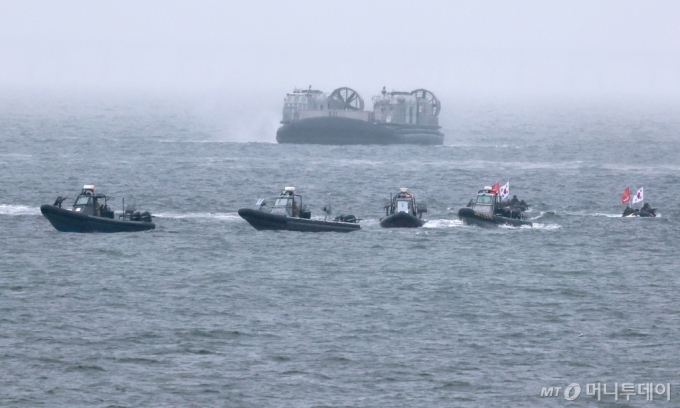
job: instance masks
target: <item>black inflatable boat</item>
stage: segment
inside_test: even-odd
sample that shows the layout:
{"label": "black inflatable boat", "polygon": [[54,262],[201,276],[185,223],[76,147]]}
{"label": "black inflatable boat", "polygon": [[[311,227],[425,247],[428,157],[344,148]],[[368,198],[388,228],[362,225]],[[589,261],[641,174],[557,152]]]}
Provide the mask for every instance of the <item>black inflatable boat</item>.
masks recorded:
{"label": "black inflatable boat", "polygon": [[[106,233],[121,232],[134,232],[155,229],[155,224],[151,221],[152,217],[148,212],[140,213],[130,206],[115,220],[114,211],[110,209],[106,202],[112,197],[94,193],[94,185],[85,185],[75,201],[71,210],[61,208],[64,197],[58,197],[53,205],[43,205],[40,207],[42,215],[60,232],[77,232],[81,233],[98,232]],[[99,204],[101,200],[105,201],[103,205]]]}
{"label": "black inflatable boat", "polygon": [[496,227],[502,225],[506,225],[515,227],[528,226],[532,226],[532,223],[526,220],[521,209],[507,206],[503,206],[498,193],[490,187],[486,187],[479,191],[475,202],[470,202],[466,208],[461,208],[458,213],[458,217],[467,225],[474,225],[484,227]]}
{"label": "black inflatable boat", "polygon": [[422,214],[427,212],[426,204],[422,203],[418,205],[415,200],[415,196],[408,192],[406,188],[401,188],[399,193],[390,199],[390,203],[385,206],[386,216],[380,220],[380,226],[384,228],[415,228],[423,226],[426,221],[422,219]]}
{"label": "black inflatable boat", "polygon": [[634,209],[628,206],[625,208],[622,217],[656,217],[656,209],[652,208],[648,203],[645,203],[641,209]]}
{"label": "black inflatable boat", "polygon": [[[306,232],[349,232],[361,229],[356,217],[349,215],[336,217],[333,221],[327,220],[311,220],[311,214],[302,203],[302,196],[295,194],[295,187],[286,187],[279,197],[275,201],[274,206],[268,211],[263,208],[266,204],[263,199],[257,200],[258,209],[244,208],[238,210],[238,214],[257,230],[282,230]],[[324,208],[328,216],[330,212],[330,206]]]}

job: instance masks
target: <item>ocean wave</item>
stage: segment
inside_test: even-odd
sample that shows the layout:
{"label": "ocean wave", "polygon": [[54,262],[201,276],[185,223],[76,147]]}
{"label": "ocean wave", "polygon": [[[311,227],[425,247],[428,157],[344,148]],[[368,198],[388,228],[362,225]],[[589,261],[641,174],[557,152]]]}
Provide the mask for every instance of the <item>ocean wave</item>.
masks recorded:
{"label": "ocean wave", "polygon": [[501,144],[496,144],[490,143],[484,144],[462,143],[453,143],[451,144],[447,144],[436,146],[436,148],[457,148],[461,147],[466,148],[521,148],[517,145]]}

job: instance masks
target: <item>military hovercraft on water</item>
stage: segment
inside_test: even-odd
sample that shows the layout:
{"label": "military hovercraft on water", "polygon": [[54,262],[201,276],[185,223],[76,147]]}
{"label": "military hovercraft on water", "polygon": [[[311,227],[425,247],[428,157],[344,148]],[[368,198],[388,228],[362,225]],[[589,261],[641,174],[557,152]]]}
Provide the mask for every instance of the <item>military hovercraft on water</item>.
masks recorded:
{"label": "military hovercraft on water", "polygon": [[[119,217],[115,219],[114,211],[108,206],[107,201],[113,198],[100,194],[95,194],[94,185],[85,185],[75,201],[71,210],[61,208],[65,198],[60,195],[52,205],[43,204],[40,208],[42,215],[60,232],[104,232],[108,233],[117,232],[134,232],[155,229],[155,225],[149,212],[138,213],[135,207],[129,205]],[[103,200],[103,205],[99,202]]]}
{"label": "military hovercraft on water", "polygon": [[390,199],[390,202],[385,206],[386,216],[380,220],[380,226],[384,228],[414,228],[421,227],[426,221],[422,219],[422,214],[427,212],[427,206],[423,203],[417,205],[415,196],[408,192],[406,188],[401,188],[399,193]]}
{"label": "military hovercraft on water", "polygon": [[506,206],[501,200],[497,190],[491,187],[486,187],[479,191],[475,200],[471,200],[467,207],[460,209],[458,213],[459,218],[466,224],[487,227],[492,227],[502,225],[507,225],[516,227],[525,226],[532,226],[532,223],[526,220],[523,212],[529,206],[525,204],[514,206],[509,203]]}
{"label": "military hovercraft on water", "polygon": [[387,92],[384,87],[380,95],[373,97],[373,111],[364,111],[364,101],[356,91],[347,87],[340,87],[329,94],[310,88],[306,90],[296,89],[285,97],[281,126],[277,131],[277,143],[347,145],[357,145],[378,144],[382,145],[401,144],[442,145],[444,136],[440,129],[438,118],[441,108],[440,102],[433,93],[425,89],[418,89],[411,92]]}
{"label": "military hovercraft on water", "polygon": [[276,199],[272,208],[268,211],[263,208],[267,203],[263,199],[259,199],[256,204],[259,209],[243,208],[238,210],[238,214],[257,230],[282,230],[308,232],[349,232],[361,229],[357,218],[352,215],[340,215],[332,221],[328,220],[331,211],[329,203],[324,209],[326,215],[324,220],[312,220],[310,211],[303,205],[302,196],[295,194],[295,187],[285,187],[280,196]]}

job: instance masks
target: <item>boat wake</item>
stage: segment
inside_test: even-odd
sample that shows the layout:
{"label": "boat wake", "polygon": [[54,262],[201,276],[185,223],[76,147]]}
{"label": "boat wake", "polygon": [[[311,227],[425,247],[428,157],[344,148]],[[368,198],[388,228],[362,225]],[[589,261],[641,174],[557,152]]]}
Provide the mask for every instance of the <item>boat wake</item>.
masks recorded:
{"label": "boat wake", "polygon": [[424,228],[437,229],[444,228],[448,228],[459,227],[464,226],[463,222],[458,219],[436,219],[434,220],[429,220],[421,227]]}
{"label": "boat wake", "polygon": [[169,212],[165,213],[152,214],[156,218],[179,219],[209,219],[229,221],[234,220],[241,220],[241,218],[237,212],[229,213],[178,213]]}
{"label": "boat wake", "polygon": [[[599,213],[595,213],[593,214],[585,214],[586,215],[603,217],[612,218],[622,218],[621,214],[617,214]],[[567,214],[570,215],[578,215],[582,216],[583,214]]]}
{"label": "boat wake", "polygon": [[[564,212],[565,215],[572,216],[577,216],[581,217],[586,216],[600,217],[613,218],[640,218],[638,217],[622,217],[622,213],[601,213],[597,212],[595,213],[573,212]],[[656,217],[642,217],[645,218],[660,218],[662,215],[658,211]]]}
{"label": "boat wake", "polygon": [[[557,215],[555,211],[540,211],[539,214],[534,217],[527,218],[527,220],[532,221],[540,219],[544,217],[549,218],[547,217],[552,217]],[[526,211],[525,214],[529,213],[531,211]]]}
{"label": "boat wake", "polygon": [[558,224],[550,224],[536,223],[532,223],[532,226],[522,226],[519,228],[546,230],[553,230],[562,229],[562,226]]}
{"label": "boat wake", "polygon": [[41,215],[40,208],[38,207],[32,207],[20,205],[8,205],[0,204],[0,215]]}
{"label": "boat wake", "polygon": [[379,219],[367,218],[363,218],[365,219],[361,219],[360,224],[363,227],[379,227]]}
{"label": "boat wake", "polygon": [[[562,226],[553,222],[560,218],[555,211],[541,211],[535,217],[527,218],[528,221],[532,222],[532,226],[520,226],[519,229],[525,229],[554,230],[561,229]],[[539,220],[544,222],[535,222]]]}

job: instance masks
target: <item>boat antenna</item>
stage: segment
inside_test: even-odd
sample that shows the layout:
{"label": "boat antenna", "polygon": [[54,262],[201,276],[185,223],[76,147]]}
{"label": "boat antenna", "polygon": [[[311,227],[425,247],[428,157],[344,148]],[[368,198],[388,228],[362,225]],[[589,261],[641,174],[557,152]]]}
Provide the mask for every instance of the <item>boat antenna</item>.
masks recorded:
{"label": "boat antenna", "polygon": [[331,193],[329,193],[328,196],[328,205],[321,210],[323,210],[325,214],[324,221],[327,221],[328,217],[331,213],[332,212],[331,201]]}

